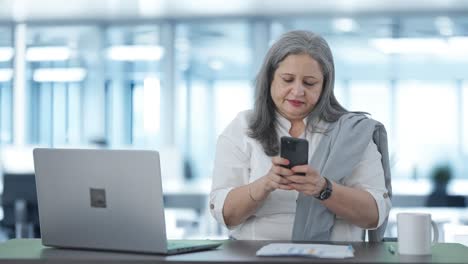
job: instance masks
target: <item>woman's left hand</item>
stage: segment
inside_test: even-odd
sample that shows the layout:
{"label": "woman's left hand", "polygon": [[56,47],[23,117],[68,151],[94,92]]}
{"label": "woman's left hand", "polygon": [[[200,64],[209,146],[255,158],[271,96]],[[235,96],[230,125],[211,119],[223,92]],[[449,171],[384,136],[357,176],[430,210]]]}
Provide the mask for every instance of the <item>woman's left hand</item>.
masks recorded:
{"label": "woman's left hand", "polygon": [[[299,165],[301,166],[296,166],[291,169],[295,174],[290,176],[284,177],[293,182],[288,184],[290,186],[295,190],[304,194],[314,196],[318,196],[323,189],[324,189],[326,185],[326,181],[316,170],[312,168],[308,165]],[[298,175],[298,173],[304,173],[305,176]]]}

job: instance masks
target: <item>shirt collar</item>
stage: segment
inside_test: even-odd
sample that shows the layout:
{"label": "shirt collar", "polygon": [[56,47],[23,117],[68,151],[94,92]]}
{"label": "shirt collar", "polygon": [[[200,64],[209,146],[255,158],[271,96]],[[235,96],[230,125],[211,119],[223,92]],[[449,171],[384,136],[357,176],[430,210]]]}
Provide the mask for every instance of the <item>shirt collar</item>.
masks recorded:
{"label": "shirt collar", "polygon": [[[278,125],[282,128],[286,130],[289,134],[289,130],[291,129],[291,122],[277,111],[275,111],[276,119],[278,121]],[[307,128],[307,118],[309,117],[305,117],[303,120],[303,121]]]}

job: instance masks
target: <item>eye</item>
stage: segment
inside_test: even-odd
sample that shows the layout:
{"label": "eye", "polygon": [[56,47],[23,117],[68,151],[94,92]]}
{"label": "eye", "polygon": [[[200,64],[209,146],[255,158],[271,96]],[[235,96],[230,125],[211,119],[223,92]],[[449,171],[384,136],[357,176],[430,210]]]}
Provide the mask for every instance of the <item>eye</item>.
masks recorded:
{"label": "eye", "polygon": [[292,78],[283,78],[283,81],[287,83],[290,83],[294,81]]}
{"label": "eye", "polygon": [[317,84],[316,82],[304,82],[304,85],[309,86],[313,86]]}

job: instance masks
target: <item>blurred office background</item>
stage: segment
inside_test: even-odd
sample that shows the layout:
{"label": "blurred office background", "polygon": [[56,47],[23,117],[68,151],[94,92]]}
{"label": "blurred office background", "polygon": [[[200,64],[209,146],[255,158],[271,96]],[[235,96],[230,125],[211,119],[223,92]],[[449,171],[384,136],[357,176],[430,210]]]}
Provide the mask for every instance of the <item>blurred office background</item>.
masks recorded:
{"label": "blurred office background", "polygon": [[[292,0],[190,1],[148,0],[64,1],[50,0],[36,1],[0,0],[0,146],[3,176],[2,211],[3,239],[17,235],[39,235],[34,225],[34,187],[31,149],[35,146],[60,147],[92,147],[154,149],[161,151],[164,188],[167,206],[168,233],[170,237],[225,237],[227,232],[216,224],[206,209],[217,136],[239,111],[251,108],[253,104],[253,80],[266,51],[274,40],[282,33],[293,29],[305,29],[319,33],[328,40],[334,54],[336,66],[336,96],[347,109],[366,111],[385,124],[388,131],[395,201],[386,235],[395,236],[395,213],[406,210],[432,212],[447,240],[467,235],[468,211],[465,207],[468,188],[468,1],[455,0],[407,1],[338,0],[320,1]],[[447,192],[435,203],[426,202],[434,189],[433,181],[442,178]]]}

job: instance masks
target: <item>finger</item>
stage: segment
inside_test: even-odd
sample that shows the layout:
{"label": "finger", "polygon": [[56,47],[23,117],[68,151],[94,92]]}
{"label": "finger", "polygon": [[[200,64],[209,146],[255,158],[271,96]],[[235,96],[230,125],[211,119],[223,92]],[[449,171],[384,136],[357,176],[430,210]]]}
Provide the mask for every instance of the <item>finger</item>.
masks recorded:
{"label": "finger", "polygon": [[279,175],[286,176],[293,175],[294,173],[293,171],[287,168],[286,168],[279,166],[274,166],[273,169],[274,173]]}
{"label": "finger", "polygon": [[307,177],[294,175],[290,176],[284,177],[293,183],[303,184],[308,183],[309,179]]}
{"label": "finger", "polygon": [[275,182],[276,182],[280,184],[288,184],[292,182],[288,179],[284,177],[277,175],[272,175],[271,179]]}
{"label": "finger", "polygon": [[275,165],[289,165],[289,160],[286,159],[279,156],[276,156],[272,158],[272,163]]}
{"label": "finger", "polygon": [[295,166],[292,168],[291,169],[295,174],[300,173],[307,173],[309,172],[311,168],[307,165],[297,165],[299,166]]}
{"label": "finger", "polygon": [[309,178],[319,179],[320,178],[320,174],[314,169],[311,167],[307,165],[299,165],[301,166],[296,166],[290,169],[295,173],[293,174],[303,174]]}

